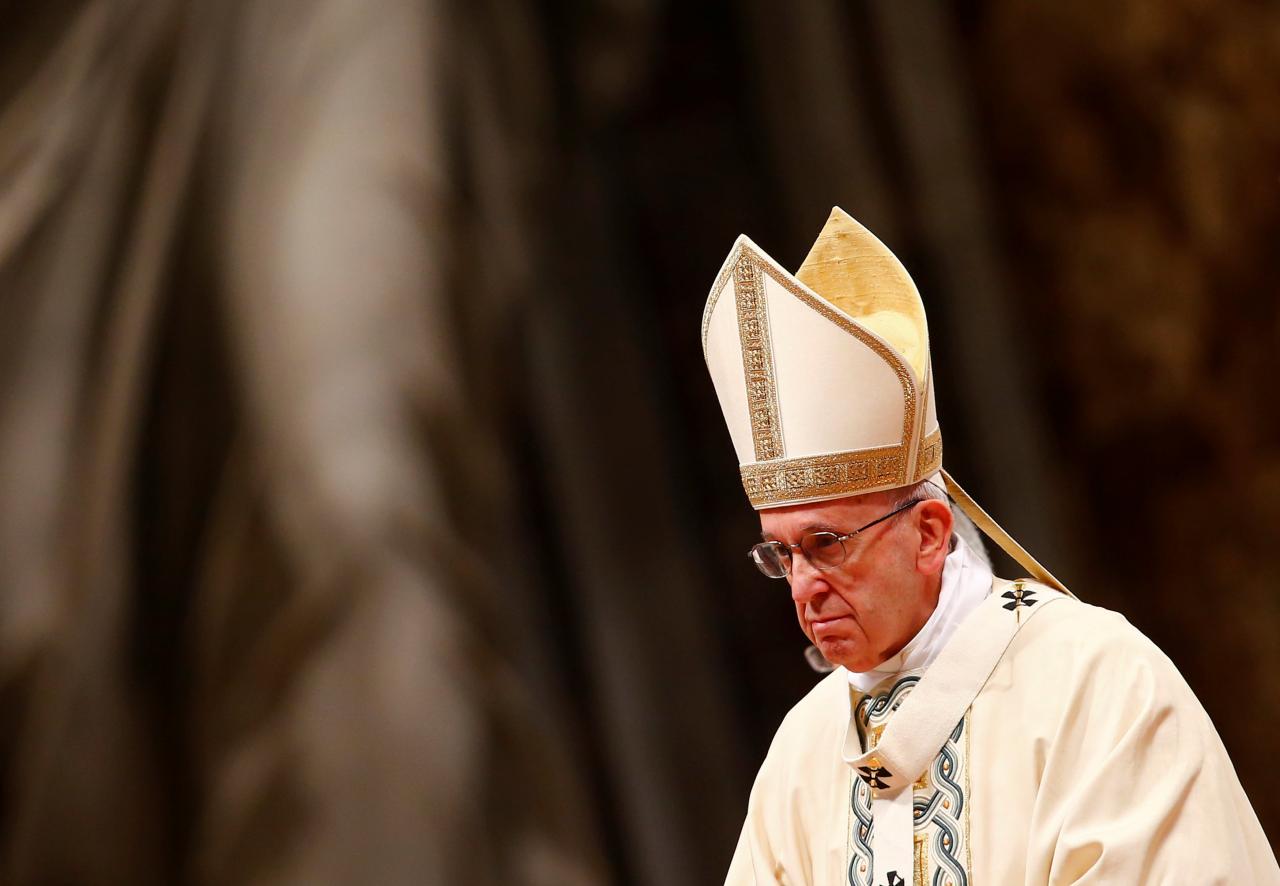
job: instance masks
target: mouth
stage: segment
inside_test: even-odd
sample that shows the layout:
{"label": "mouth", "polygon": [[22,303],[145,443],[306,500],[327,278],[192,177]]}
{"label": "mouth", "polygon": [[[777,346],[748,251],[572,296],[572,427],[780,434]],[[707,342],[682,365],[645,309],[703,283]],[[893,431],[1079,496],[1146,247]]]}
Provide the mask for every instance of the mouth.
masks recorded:
{"label": "mouth", "polygon": [[811,619],[809,623],[811,628],[815,634],[819,634],[829,630],[841,622],[846,620],[850,617],[842,615],[819,619]]}

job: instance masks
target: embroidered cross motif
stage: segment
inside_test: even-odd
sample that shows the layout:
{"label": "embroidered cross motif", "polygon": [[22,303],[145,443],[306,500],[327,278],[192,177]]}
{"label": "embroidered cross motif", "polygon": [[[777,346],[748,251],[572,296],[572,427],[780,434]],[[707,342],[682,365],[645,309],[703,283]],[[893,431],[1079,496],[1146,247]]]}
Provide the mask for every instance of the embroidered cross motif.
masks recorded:
{"label": "embroidered cross motif", "polygon": [[1032,606],[1039,601],[1034,598],[1035,590],[1026,590],[1021,582],[1016,582],[1013,589],[1002,594],[1002,598],[1012,601],[1003,605],[1004,609],[1014,612],[1020,624],[1020,608]]}
{"label": "embroidered cross motif", "polygon": [[905,882],[896,870],[887,872],[887,878],[885,886],[905,886]]}
{"label": "embroidered cross motif", "polygon": [[883,767],[862,766],[857,768],[861,778],[872,788],[886,788],[890,786],[883,779],[892,777],[892,773]]}

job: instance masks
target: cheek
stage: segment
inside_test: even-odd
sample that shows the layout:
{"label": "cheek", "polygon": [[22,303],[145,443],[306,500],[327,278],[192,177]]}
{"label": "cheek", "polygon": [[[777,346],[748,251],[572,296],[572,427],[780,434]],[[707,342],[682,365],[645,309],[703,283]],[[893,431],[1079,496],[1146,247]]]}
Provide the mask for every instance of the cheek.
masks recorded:
{"label": "cheek", "polygon": [[798,602],[794,602],[795,609],[797,620],[805,636],[809,638],[810,642],[816,642],[807,621],[805,617],[805,605]]}
{"label": "cheek", "polygon": [[875,571],[883,564],[869,564],[867,571],[859,570],[858,574],[849,576],[850,580],[835,589],[852,614],[854,623],[849,628],[868,642],[875,643],[885,632],[892,632],[901,616],[901,606],[896,594],[884,585],[880,574]]}

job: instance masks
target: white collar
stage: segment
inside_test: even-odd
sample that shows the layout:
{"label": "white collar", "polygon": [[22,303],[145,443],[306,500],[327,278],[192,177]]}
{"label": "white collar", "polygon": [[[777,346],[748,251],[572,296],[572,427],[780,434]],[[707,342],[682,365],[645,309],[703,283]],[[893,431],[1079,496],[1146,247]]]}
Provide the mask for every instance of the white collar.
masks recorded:
{"label": "white collar", "polygon": [[861,692],[867,692],[883,681],[903,671],[924,669],[934,660],[950,638],[956,628],[990,592],[993,575],[990,567],[967,546],[957,534],[955,548],[944,561],[939,599],[934,611],[919,632],[896,654],[869,671],[848,673],[849,684]]}

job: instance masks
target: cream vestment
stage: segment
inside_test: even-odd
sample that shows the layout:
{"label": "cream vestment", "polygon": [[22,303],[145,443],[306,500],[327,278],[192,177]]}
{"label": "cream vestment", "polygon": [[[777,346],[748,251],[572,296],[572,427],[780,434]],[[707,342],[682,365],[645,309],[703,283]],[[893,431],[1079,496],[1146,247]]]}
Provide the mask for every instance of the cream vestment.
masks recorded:
{"label": "cream vestment", "polygon": [[[969,616],[929,668],[902,672],[861,694],[841,667],[826,677],[785,717],[757,777],[726,884],[741,884],[1009,884],[1280,883],[1276,861],[1210,719],[1171,662],[1118,614],[1084,604],[1028,581],[1019,597],[1014,584],[995,578],[992,594]],[[1004,622],[1012,638],[970,702],[945,694],[974,673],[974,659],[995,655],[1007,638],[996,630]],[[910,846],[877,854],[876,827],[897,822],[893,812],[905,802],[911,819]],[[945,735],[925,765],[896,771],[895,751],[909,765],[923,759],[918,748],[899,749],[922,734],[938,735]],[[950,727],[929,721],[932,705],[941,693],[944,708],[961,708]]]}

